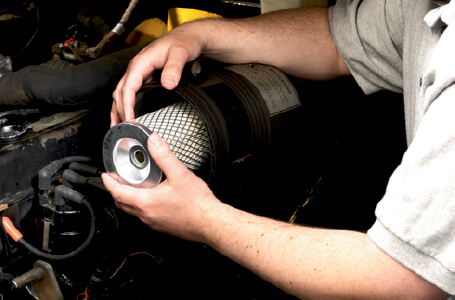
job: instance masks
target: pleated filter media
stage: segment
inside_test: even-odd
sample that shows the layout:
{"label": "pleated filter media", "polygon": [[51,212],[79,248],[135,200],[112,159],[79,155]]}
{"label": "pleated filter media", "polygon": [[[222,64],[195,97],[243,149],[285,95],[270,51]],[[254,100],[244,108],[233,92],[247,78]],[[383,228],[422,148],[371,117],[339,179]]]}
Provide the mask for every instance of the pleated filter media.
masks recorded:
{"label": "pleated filter media", "polygon": [[210,153],[210,142],[206,127],[193,106],[187,102],[183,101],[142,116],[134,120],[136,122],[148,128],[151,132],[158,133],[168,144],[172,151],[188,169],[194,171],[200,168],[208,158]]}
{"label": "pleated filter media", "polygon": [[130,122],[124,122],[112,127],[105,136],[103,147],[103,160],[107,172],[128,184],[136,186],[156,186],[163,178],[163,174],[149,155],[147,147],[147,138],[154,132],[159,134],[168,144],[171,150],[189,170],[194,171],[209,182],[211,187],[222,186],[227,182],[223,177],[228,176],[232,162],[242,161],[246,157],[254,156],[262,158],[271,151],[272,140],[281,136],[277,132],[288,129],[285,125],[291,120],[298,117],[296,110],[300,105],[298,92],[287,75],[275,67],[259,64],[233,65],[222,67],[205,62],[196,62],[188,64],[192,71],[195,65],[207,70],[194,78],[187,76],[183,83],[173,90],[168,90],[157,83],[145,84],[136,95],[135,110],[139,117]]}
{"label": "pleated filter media", "polygon": [[123,122],[111,128],[105,136],[103,148],[103,158],[106,171],[123,183],[141,187],[152,187],[158,184],[162,178],[162,173],[150,156],[147,147],[147,138],[153,133],[159,134],[167,143],[170,149],[189,170],[196,171],[209,159],[211,152],[209,135],[205,125],[195,108],[189,102],[181,101],[150,113],[145,114],[129,122]]}

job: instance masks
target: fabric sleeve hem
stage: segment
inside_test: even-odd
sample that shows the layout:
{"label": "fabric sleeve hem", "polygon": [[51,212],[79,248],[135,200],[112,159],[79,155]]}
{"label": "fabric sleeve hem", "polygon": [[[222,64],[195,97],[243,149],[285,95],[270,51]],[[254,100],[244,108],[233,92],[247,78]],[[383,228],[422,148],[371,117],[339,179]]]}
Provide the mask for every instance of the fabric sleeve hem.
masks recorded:
{"label": "fabric sleeve hem", "polygon": [[373,88],[370,84],[366,82],[362,76],[357,73],[355,69],[353,69],[343,50],[342,44],[338,37],[339,31],[337,25],[338,25],[337,14],[338,13],[334,13],[335,8],[330,6],[329,11],[329,23],[331,34],[338,52],[340,56],[345,63],[354,79],[362,90],[364,94],[368,95],[373,93],[377,91],[377,88]]}
{"label": "fabric sleeve hem", "polygon": [[374,93],[376,90],[372,88],[364,82],[363,78],[360,76],[358,76],[356,71],[352,69],[351,64],[350,66],[349,60],[347,60],[345,56],[342,48],[338,39],[336,24],[337,21],[333,11],[334,11],[334,7],[330,7],[329,10],[329,23],[331,34],[338,52],[341,58],[345,63],[351,74],[362,90],[364,94],[368,95]]}
{"label": "fabric sleeve hem", "polygon": [[451,295],[455,295],[455,287],[453,283],[455,282],[455,274],[446,269],[443,265],[435,259],[419,251],[393,234],[390,230],[383,225],[380,221],[376,221],[372,228],[368,231],[368,235],[370,238],[378,247],[380,249],[407,268],[413,271],[418,275]]}
{"label": "fabric sleeve hem", "polygon": [[396,65],[398,62],[402,65],[401,58],[391,55],[388,56],[383,53],[392,53],[393,51],[386,51],[387,47],[391,47],[390,40],[383,48],[380,54],[375,54],[372,58],[370,51],[364,48],[364,44],[372,44],[367,41],[364,41],[362,36],[359,35],[359,27],[365,31],[370,25],[363,20],[356,20],[361,0],[355,1],[341,1],[329,9],[329,21],[330,31],[338,52],[363,92],[368,95],[381,90],[388,90],[402,94],[402,72],[398,74],[392,66]]}

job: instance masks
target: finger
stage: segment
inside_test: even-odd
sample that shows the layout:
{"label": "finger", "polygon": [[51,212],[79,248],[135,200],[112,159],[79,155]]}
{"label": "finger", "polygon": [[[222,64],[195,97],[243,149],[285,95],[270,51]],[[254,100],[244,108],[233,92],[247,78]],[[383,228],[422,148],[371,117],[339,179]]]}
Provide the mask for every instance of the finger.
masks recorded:
{"label": "finger", "polygon": [[125,74],[118,83],[113,93],[113,106],[111,110],[111,124],[115,125],[119,123],[124,119],[123,112],[123,104],[122,93],[121,91],[124,84],[125,78]]}
{"label": "finger", "polygon": [[184,175],[188,172],[190,172],[180,161],[175,155],[169,148],[166,142],[158,135],[158,134],[154,133],[149,136],[148,141],[148,147],[150,154],[152,158],[158,166],[163,172],[168,180],[172,180],[175,178],[180,178],[180,176]]}
{"label": "finger", "polygon": [[117,104],[117,108],[119,112],[119,115],[122,121],[129,121],[134,119],[134,113],[133,108],[135,103],[136,93],[142,85],[143,80],[141,76],[136,74],[134,70],[133,71],[130,63],[127,71],[123,77],[121,82],[119,82],[119,86],[118,97],[120,101]]}
{"label": "finger", "polygon": [[135,216],[137,216],[136,211],[134,208],[128,205],[125,205],[119,202],[115,201],[115,204],[117,208],[127,213],[128,214]]}
{"label": "finger", "polygon": [[123,105],[122,107],[124,111],[123,118],[124,121],[128,121],[133,120],[135,116],[134,111],[134,107],[135,103],[136,93],[139,89],[140,88],[132,88],[126,85],[123,89]]}
{"label": "finger", "polygon": [[142,57],[138,55],[131,61],[125,74],[123,78],[122,84],[119,91],[119,98],[121,101],[118,105],[118,109],[121,117],[123,121],[129,121],[134,119],[134,107],[136,96],[136,94],[142,86],[144,81],[148,79],[154,71],[155,69],[153,65]]}
{"label": "finger", "polygon": [[118,204],[121,204],[124,208],[124,206],[135,207],[135,203],[134,203],[133,199],[137,199],[141,197],[141,190],[132,187],[128,185],[123,185],[118,182],[112,177],[108,173],[103,173],[101,176],[104,184],[106,188]]}
{"label": "finger", "polygon": [[112,95],[113,97],[116,101],[120,101],[121,99],[121,90],[124,84],[125,78],[125,77],[126,72],[122,77],[117,84],[115,89]]}
{"label": "finger", "polygon": [[110,127],[112,127],[120,123],[121,121],[118,114],[116,106],[116,102],[114,99],[110,115],[111,123],[110,122]]}
{"label": "finger", "polygon": [[171,47],[168,52],[168,57],[165,65],[162,72],[161,79],[161,85],[167,89],[174,89],[178,84],[181,78],[182,71],[185,65],[189,59],[188,52],[184,48],[180,47]]}

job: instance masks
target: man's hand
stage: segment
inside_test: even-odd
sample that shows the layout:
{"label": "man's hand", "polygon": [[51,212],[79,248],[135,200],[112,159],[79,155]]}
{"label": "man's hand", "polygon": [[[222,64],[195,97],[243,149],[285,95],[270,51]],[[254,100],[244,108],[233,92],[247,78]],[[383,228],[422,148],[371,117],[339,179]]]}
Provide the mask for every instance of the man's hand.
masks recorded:
{"label": "man's hand", "polygon": [[136,94],[143,84],[155,80],[152,76],[156,70],[162,70],[161,79],[162,86],[168,89],[173,89],[178,85],[184,65],[188,62],[197,58],[201,53],[204,44],[202,39],[191,31],[186,31],[183,25],[165,35],[159,38],[145,48],[131,60],[126,72],[118,84],[113,94],[114,99],[111,114],[111,127],[123,121],[128,121],[134,119],[134,107]]}
{"label": "man's hand", "polygon": [[155,187],[150,189],[139,189],[126,185],[122,185],[106,173],[102,177],[105,185],[115,200],[117,207],[130,214],[138,217],[152,229],[195,241],[204,242],[203,233],[206,216],[213,213],[215,207],[222,207],[221,202],[216,198],[203,180],[199,178],[184,166],[169,148],[167,144],[156,134],[152,134],[148,140],[148,146],[151,156],[166,176],[165,180]]}
{"label": "man's hand", "polygon": [[155,70],[162,70],[161,83],[167,89],[174,89],[179,82],[184,65],[202,55],[206,58],[231,64],[254,63],[261,63],[276,66],[286,73],[296,77],[320,80],[328,79],[349,74],[349,71],[338,53],[330,32],[327,8],[316,7],[312,8],[279,11],[248,18],[228,19],[202,19],[180,25],[170,32],[156,40],[141,51],[130,63],[125,74],[119,83],[113,94],[114,101],[111,113],[111,127],[122,121],[127,121],[134,118],[133,110],[136,93],[143,84],[153,80],[152,75]]}
{"label": "man's hand", "polygon": [[365,234],[351,231],[310,228],[286,223],[254,215],[234,208],[219,201],[204,182],[185,167],[170,150],[165,142],[156,133],[149,136],[148,145],[151,156],[166,175],[166,179],[153,189],[139,189],[119,184],[107,174],[102,175],[106,187],[114,197],[117,206],[128,213],[136,216],[153,229],[193,241],[202,242],[206,244],[289,293],[307,299],[447,299],[448,295],[403,266],[380,250]]}

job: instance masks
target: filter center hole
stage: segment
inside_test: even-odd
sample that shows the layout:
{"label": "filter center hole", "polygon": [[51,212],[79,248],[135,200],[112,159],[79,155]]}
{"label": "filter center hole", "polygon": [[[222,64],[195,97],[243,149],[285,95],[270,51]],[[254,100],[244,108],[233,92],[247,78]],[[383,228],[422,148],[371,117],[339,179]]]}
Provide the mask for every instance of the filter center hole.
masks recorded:
{"label": "filter center hole", "polygon": [[144,151],[139,151],[135,151],[134,155],[136,162],[138,162],[140,164],[144,164],[145,160],[145,156],[143,152]]}
{"label": "filter center hole", "polygon": [[131,148],[130,153],[130,160],[132,164],[138,168],[142,169],[146,167],[148,163],[147,153],[146,153],[142,147],[138,146],[135,146]]}

